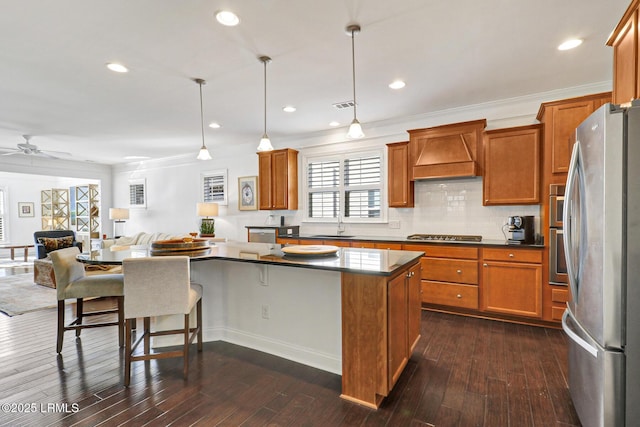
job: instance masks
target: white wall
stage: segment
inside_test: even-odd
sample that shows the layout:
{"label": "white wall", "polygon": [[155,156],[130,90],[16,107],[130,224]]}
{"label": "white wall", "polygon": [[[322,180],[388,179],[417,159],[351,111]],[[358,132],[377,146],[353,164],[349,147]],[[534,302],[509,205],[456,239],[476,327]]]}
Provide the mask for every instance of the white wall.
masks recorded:
{"label": "white wall", "polygon": [[[102,203],[111,203],[111,170],[109,166],[62,160],[52,160],[21,156],[0,156],[0,184],[7,192],[6,206],[7,220],[6,226],[7,242],[17,244],[33,242],[33,231],[42,230],[40,200],[40,191],[53,188],[68,188],[75,185],[92,184],[100,184]],[[34,217],[18,217],[18,206],[19,202],[30,202],[34,204]],[[102,221],[108,218],[108,214],[101,217]]]}
{"label": "white wall", "polygon": [[[126,231],[127,236],[139,231],[159,231],[177,234],[198,230],[199,219],[195,213],[195,207],[200,198],[200,176],[201,172],[228,169],[228,206],[222,206],[216,222],[216,236],[235,240],[246,240],[246,225],[263,225],[284,215],[288,224],[300,224],[302,233],[311,234],[336,233],[336,225],[303,222],[302,200],[304,196],[299,192],[300,209],[296,211],[239,211],[237,207],[238,194],[237,177],[258,175],[257,136],[255,143],[247,144],[208,145],[214,159],[204,162],[195,160],[196,151],[185,157],[120,165],[114,168],[114,204],[126,206],[128,198],[128,179],[145,178],[147,186],[147,208],[132,210]],[[473,234],[481,235],[486,239],[504,239],[502,227],[508,215],[535,215],[539,224],[539,206],[514,206],[482,207],[482,178],[416,181],[416,207],[412,209],[389,209],[388,219],[399,222],[400,228],[390,228],[388,224],[347,224],[346,234],[377,236],[405,236],[416,233]],[[286,139],[271,138],[275,148],[293,148],[299,150],[299,173],[302,173],[301,161],[306,153],[341,151],[355,149],[383,147],[386,143],[409,140],[406,130],[487,118],[487,130],[537,123],[535,117],[541,103],[566,98],[610,90],[611,82],[493,102],[373,124],[363,125],[367,138],[355,142],[344,139],[345,128]]]}

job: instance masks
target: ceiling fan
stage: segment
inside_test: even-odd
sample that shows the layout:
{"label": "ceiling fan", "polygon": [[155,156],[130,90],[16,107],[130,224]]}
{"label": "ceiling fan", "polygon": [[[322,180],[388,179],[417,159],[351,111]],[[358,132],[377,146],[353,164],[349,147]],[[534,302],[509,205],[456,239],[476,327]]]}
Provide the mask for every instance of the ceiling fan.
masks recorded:
{"label": "ceiling fan", "polygon": [[71,157],[70,153],[66,152],[43,150],[38,149],[36,145],[30,143],[31,135],[22,135],[26,142],[17,144],[17,148],[0,147],[0,150],[3,151],[12,150],[2,154],[3,156],[16,155],[14,154],[31,155],[55,159],[57,159],[61,156]]}

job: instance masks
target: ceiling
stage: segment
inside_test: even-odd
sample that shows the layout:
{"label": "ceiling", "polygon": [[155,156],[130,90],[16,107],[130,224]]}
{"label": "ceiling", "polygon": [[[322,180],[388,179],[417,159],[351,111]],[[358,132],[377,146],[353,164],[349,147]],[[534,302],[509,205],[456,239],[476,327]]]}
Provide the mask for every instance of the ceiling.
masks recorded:
{"label": "ceiling", "polygon": [[[132,0],[22,0],[3,3],[0,18],[0,147],[15,147],[26,133],[40,149],[70,152],[73,159],[112,164],[125,162],[124,156],[148,156],[156,158],[196,153],[201,143],[199,89],[192,77],[204,78],[208,83],[203,88],[205,123],[216,121],[223,126],[219,129],[205,128],[206,143],[213,155],[231,144],[258,144],[263,128],[263,65],[256,57],[268,54],[268,131],[275,148],[284,148],[277,140],[327,131],[332,120],[346,127],[352,118],[352,109],[337,110],[332,104],[352,99],[350,37],[344,32],[348,23],[357,22],[363,29],[355,38],[357,113],[365,131],[379,121],[423,114],[452,108],[612,80],[612,49],[604,44],[625,10],[630,0],[548,0],[526,1],[500,0],[459,0],[452,2],[429,0],[240,0],[182,0],[178,1]],[[233,10],[242,20],[236,28],[218,25],[213,14],[220,9]],[[565,38],[584,38],[584,43],[575,50],[562,52],[555,49]],[[106,62],[120,62],[131,69],[122,75],[105,69]],[[393,90],[386,85],[399,78],[407,82],[405,89]],[[290,104],[298,111],[286,114],[281,108]]]}

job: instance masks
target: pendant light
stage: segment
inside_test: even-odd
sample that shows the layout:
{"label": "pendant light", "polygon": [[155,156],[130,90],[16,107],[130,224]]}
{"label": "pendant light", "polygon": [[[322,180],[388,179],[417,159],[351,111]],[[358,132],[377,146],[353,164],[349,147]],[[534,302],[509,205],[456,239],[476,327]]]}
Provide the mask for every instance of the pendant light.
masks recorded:
{"label": "pendant light", "polygon": [[261,56],[258,58],[264,65],[264,132],[261,138],[257,151],[270,151],[274,150],[270,140],[267,134],[267,70],[267,63],[271,61],[271,58],[267,56]]}
{"label": "pendant light", "polygon": [[353,108],[354,116],[353,120],[350,125],[348,130],[347,137],[353,139],[361,138],[365,136],[362,130],[361,124],[357,119],[356,112],[356,108],[357,104],[356,99],[355,70],[355,46],[354,39],[355,33],[359,33],[361,29],[360,25],[356,24],[352,24],[346,27],[346,32],[350,33],[351,37],[352,57],[352,71],[353,93]]}
{"label": "pendant light", "polygon": [[203,79],[195,78],[194,81],[199,85],[200,101],[201,125],[202,145],[198,154],[197,157],[198,160],[208,160],[212,159],[212,158],[205,144],[204,133],[203,105],[202,94],[202,85],[207,83]]}

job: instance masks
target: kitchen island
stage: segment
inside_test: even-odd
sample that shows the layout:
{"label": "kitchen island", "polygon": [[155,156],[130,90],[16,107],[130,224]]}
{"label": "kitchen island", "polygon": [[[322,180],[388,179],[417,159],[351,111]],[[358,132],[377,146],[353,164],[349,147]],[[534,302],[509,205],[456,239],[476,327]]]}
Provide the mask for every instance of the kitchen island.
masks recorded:
{"label": "kitchen island", "polygon": [[[400,376],[420,335],[420,260],[423,252],[349,248],[338,248],[334,255],[315,257],[291,257],[281,251],[281,246],[274,243],[216,243],[208,253],[191,257],[191,279],[203,285],[203,328],[206,341],[221,340],[252,348],[342,375],[342,397],[376,409]],[[134,247],[127,251],[98,251],[78,256],[82,262],[119,264],[124,258],[150,255],[148,248]],[[158,326],[166,326],[173,319],[161,319]]]}

